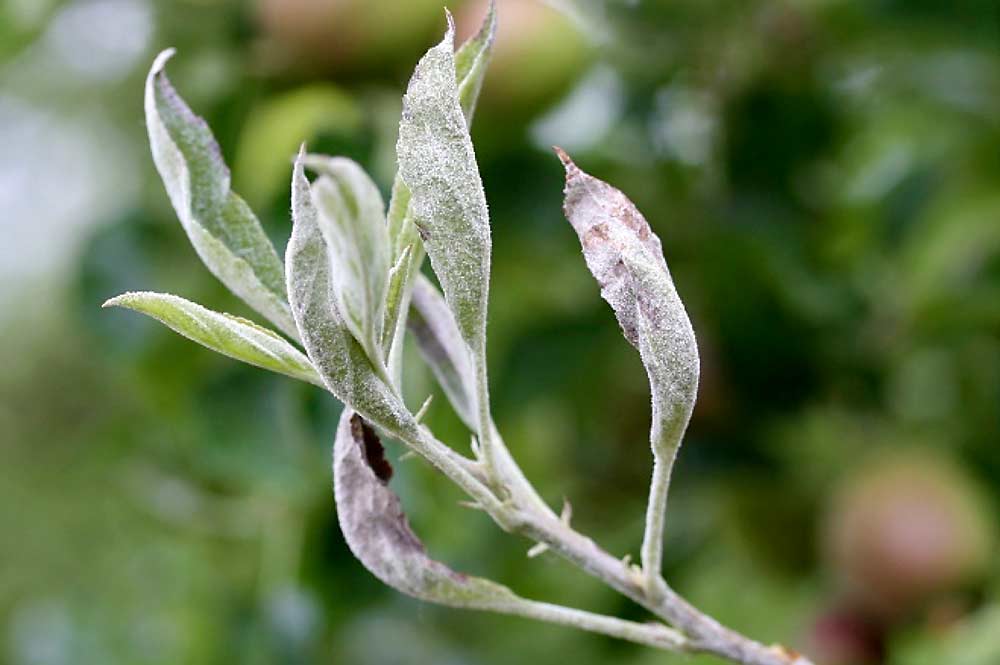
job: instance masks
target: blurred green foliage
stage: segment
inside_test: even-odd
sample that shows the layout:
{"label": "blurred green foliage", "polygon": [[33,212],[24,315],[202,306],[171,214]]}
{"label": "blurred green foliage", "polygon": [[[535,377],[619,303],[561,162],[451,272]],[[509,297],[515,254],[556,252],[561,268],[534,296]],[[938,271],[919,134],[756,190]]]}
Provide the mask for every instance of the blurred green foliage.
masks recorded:
{"label": "blurred green foliage", "polygon": [[[561,168],[547,146],[561,142],[585,168],[633,197],[657,231],[699,337],[704,368],[700,400],[675,476],[668,521],[667,578],[704,610],[763,641],[784,641],[810,651],[825,665],[995,665],[1000,659],[996,524],[1000,503],[1000,5],[993,1],[579,0],[571,19],[531,0],[500,0],[501,40],[474,131],[494,228],[491,358],[495,415],[513,451],[549,501],[571,500],[577,525],[617,554],[638,550],[649,465],[647,388],[640,364],[599,295],[561,212]],[[73,663],[346,663],[358,665],[549,663],[701,663],[525,621],[419,605],[381,586],[352,559],[337,528],[330,488],[330,447],[339,406],[318,390],[217,357],[135,314],[99,310],[103,299],[130,288],[172,292],[222,311],[249,313],[200,267],[175,219],[148,156],[141,112],[141,80],[156,50],[177,46],[170,78],[216,131],[238,188],[253,205],[280,249],[288,236],[289,157],[304,139],[312,151],[349,155],[365,164],[384,188],[391,182],[400,98],[409,70],[443,28],[440,1],[3,0],[0,14],[0,194],[11,239],[0,255],[0,368],[0,661],[11,665]],[[947,481],[980,500],[982,565],[887,615],[864,604],[823,536],[853,478],[880,461],[924,452],[948,461]],[[398,463],[396,487],[433,554],[461,569],[496,578],[522,593],[636,619],[643,613],[550,556],[528,562],[525,543],[506,537],[417,460]],[[932,499],[878,529],[919,554],[950,533]],[[441,438],[463,449],[469,436],[439,398],[428,417]],[[412,352],[406,393],[416,405],[434,386]],[[471,1],[451,3],[460,27],[482,10]],[[97,145],[83,158],[59,156],[88,137]],[[63,226],[42,222],[64,201]]]}

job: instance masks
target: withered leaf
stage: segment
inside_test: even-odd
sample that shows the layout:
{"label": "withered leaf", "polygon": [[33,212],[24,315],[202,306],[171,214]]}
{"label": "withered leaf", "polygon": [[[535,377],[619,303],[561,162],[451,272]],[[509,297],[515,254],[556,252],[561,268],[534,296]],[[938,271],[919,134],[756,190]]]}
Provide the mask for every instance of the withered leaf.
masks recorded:
{"label": "withered leaf", "polygon": [[[652,442],[655,451],[669,454],[676,448],[685,429],[695,402],[699,373],[698,349],[691,323],[676,290],[662,252],[661,243],[635,205],[619,190],[579,169],[563,150],[556,150],[566,169],[564,212],[580,239],[587,265],[600,285],[602,296],[611,306],[627,340],[638,349],[650,381],[653,406],[653,427]],[[665,445],[672,450],[657,450]]]}
{"label": "withered leaf", "polygon": [[501,611],[509,611],[521,602],[508,588],[488,580],[459,573],[429,557],[424,546],[409,525],[398,496],[387,485],[392,473],[376,431],[359,415],[346,409],[340,420],[335,443],[334,460],[335,497],[340,525],[350,550],[368,570],[384,583],[408,595],[427,601],[457,607]]}

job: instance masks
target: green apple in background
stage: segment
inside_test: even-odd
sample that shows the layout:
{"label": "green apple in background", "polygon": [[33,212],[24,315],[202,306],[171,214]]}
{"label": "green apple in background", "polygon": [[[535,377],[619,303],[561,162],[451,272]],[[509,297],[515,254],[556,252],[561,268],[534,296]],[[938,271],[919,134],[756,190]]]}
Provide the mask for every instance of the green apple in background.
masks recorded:
{"label": "green apple in background", "polygon": [[234,182],[250,204],[259,208],[266,205],[279,193],[287,194],[290,160],[304,141],[312,143],[319,133],[338,135],[348,141],[360,134],[364,123],[363,111],[353,96],[332,84],[316,83],[294,89],[265,99],[256,104],[249,113],[241,135],[233,168]]}
{"label": "green apple in background", "polygon": [[988,507],[975,485],[957,465],[947,457],[925,453],[895,451],[866,463],[850,474],[834,494],[824,527],[824,549],[832,568],[846,584],[849,597],[872,614],[886,620],[894,620],[918,610],[935,597],[960,590],[962,586],[978,579],[989,565],[995,533],[988,516]]}
{"label": "green apple in background", "polygon": [[[498,32],[478,108],[477,115],[501,119],[504,124],[527,120],[563,96],[585,68],[591,58],[588,41],[569,17],[538,0],[501,0],[497,3],[498,15]],[[489,0],[471,0],[456,7],[455,19],[459,40],[466,39],[476,31],[487,11]]]}
{"label": "green apple in background", "polygon": [[441,0],[260,0],[257,12],[258,20],[266,45],[265,52],[277,62],[339,71],[362,72],[389,69],[411,64],[444,31],[444,4]]}

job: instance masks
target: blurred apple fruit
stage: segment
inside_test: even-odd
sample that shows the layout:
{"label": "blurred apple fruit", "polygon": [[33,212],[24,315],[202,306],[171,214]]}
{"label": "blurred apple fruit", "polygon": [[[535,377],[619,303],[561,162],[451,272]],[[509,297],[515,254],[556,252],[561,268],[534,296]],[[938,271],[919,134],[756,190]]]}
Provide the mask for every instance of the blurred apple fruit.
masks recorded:
{"label": "blurred apple fruit", "polygon": [[881,627],[867,619],[857,611],[846,607],[829,609],[814,620],[807,637],[807,651],[818,665],[871,665],[882,662],[884,647],[884,635]]}
{"label": "blurred apple fruit", "polygon": [[[567,16],[538,0],[499,0],[498,5],[498,32],[479,107],[486,115],[503,117],[508,120],[525,120],[565,94],[587,64],[589,51],[585,38]],[[475,33],[487,11],[488,0],[472,0],[457,8],[456,23],[459,40],[464,40]]]}
{"label": "blurred apple fruit", "polygon": [[994,535],[986,507],[973,483],[952,461],[935,455],[896,452],[867,463],[850,475],[834,495],[824,527],[825,552],[834,570],[847,585],[847,593],[870,612],[885,619],[894,619],[919,609],[927,601],[976,579],[988,565]]}
{"label": "blurred apple fruit", "polygon": [[389,67],[407,62],[412,65],[424,49],[438,39],[445,26],[444,10],[445,4],[442,0],[258,0],[258,20],[265,38],[273,48],[282,52],[286,58],[310,65],[349,71],[365,71],[377,67]]}

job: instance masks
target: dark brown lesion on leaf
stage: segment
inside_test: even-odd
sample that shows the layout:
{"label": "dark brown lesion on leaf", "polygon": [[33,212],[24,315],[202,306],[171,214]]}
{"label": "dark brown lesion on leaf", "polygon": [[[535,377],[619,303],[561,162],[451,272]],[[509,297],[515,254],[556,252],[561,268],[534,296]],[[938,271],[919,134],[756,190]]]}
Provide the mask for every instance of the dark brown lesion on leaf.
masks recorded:
{"label": "dark brown lesion on leaf", "polygon": [[354,414],[351,419],[352,434],[354,441],[360,445],[364,459],[368,466],[383,484],[387,484],[393,475],[393,469],[385,456],[385,450],[375,430],[358,414]]}
{"label": "dark brown lesion on leaf", "polygon": [[593,226],[586,231],[581,239],[584,250],[590,249],[596,246],[606,243],[609,239],[607,228],[605,224],[601,223]]}

